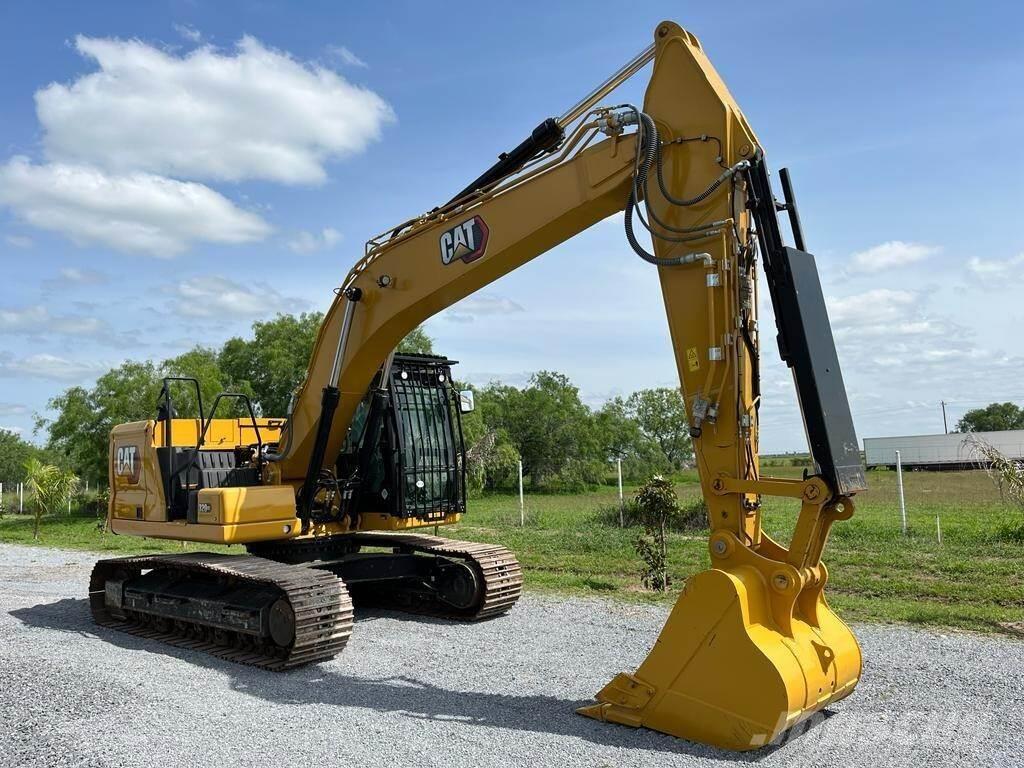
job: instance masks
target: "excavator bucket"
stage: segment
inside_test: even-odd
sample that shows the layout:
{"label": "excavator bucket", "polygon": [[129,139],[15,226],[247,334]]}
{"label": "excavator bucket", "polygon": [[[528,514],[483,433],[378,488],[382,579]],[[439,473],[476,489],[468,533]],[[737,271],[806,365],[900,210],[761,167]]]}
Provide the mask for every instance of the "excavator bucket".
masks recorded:
{"label": "excavator bucket", "polygon": [[[727,570],[712,568],[689,578],[652,651],[634,674],[620,673],[596,695],[597,703],[577,710],[588,717],[635,727],[643,726],[679,737],[732,750],[751,750],[765,745],[808,716],[852,692],[861,674],[861,652],[852,631],[828,608],[820,589],[826,577],[821,570],[820,584],[807,587],[794,599],[785,593],[796,586],[782,583],[782,577],[766,578],[764,571],[752,565]],[[788,604],[793,608],[788,627],[780,627],[775,615]]]}

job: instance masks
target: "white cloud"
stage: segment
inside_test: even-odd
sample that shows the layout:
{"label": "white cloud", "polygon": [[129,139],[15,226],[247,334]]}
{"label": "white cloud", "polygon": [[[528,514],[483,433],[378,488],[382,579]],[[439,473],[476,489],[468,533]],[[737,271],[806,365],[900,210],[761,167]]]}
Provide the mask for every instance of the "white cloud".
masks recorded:
{"label": "white cloud", "polygon": [[173,256],[197,242],[235,244],[260,240],[269,234],[271,227],[258,216],[237,207],[228,199],[202,184],[178,181],[144,173],[109,175],[94,168],[57,163],[37,166],[24,157],[14,157],[0,169],[0,204],[8,205],[24,220],[37,227],[62,233],[78,244],[97,243],[128,252],[134,251],[157,256]]}
{"label": "white cloud", "polygon": [[523,307],[509,298],[487,293],[480,293],[469,296],[442,313],[443,318],[457,322],[472,322],[479,317],[509,314],[525,311]]}
{"label": "white cloud", "polygon": [[197,318],[224,317],[228,316],[255,320],[279,312],[291,312],[303,310],[307,304],[300,299],[284,296],[266,284],[241,285],[223,277],[215,276],[202,276],[183,280],[174,287],[172,309],[182,315]]}
{"label": "white cloud", "polygon": [[41,304],[19,308],[0,308],[0,333],[27,338],[49,338],[55,335],[89,339],[119,347],[134,343],[130,335],[115,332],[105,320],[90,315],[52,314],[47,306]]}
{"label": "white cloud", "polygon": [[853,254],[849,268],[849,272],[860,273],[872,273],[892,268],[900,267],[919,262],[930,256],[939,252],[940,248],[917,243],[910,243],[896,240],[886,242],[863,251]]}
{"label": "white cloud", "polygon": [[459,372],[457,379],[479,387],[485,387],[493,383],[497,383],[522,388],[528,385],[533,373],[529,371],[504,372],[482,371]]}
{"label": "white cloud", "polygon": [[31,412],[28,407],[20,404],[6,403],[0,401],[0,417],[17,416],[27,415]]}
{"label": "white cloud", "polygon": [[[46,307],[42,305],[38,305],[18,309],[6,308],[0,308],[0,333],[18,333],[25,332],[36,334],[59,327],[63,330],[65,325],[64,321],[51,315]],[[72,323],[67,323],[67,330],[73,330]]]}
{"label": "white cloud", "polygon": [[0,431],[4,431],[18,435],[22,435],[25,431],[23,427],[15,426],[6,426],[0,425]]}
{"label": "white cloud", "polygon": [[59,277],[47,282],[56,283],[61,283],[81,285],[96,285],[103,284],[109,281],[109,276],[104,272],[87,268],[68,267],[64,267],[59,270]]}
{"label": "white cloud", "polygon": [[21,235],[6,235],[4,239],[10,245],[14,247],[23,249],[30,248],[34,245],[34,241],[29,237]]}
{"label": "white cloud", "polygon": [[184,39],[193,43],[199,43],[202,39],[202,34],[198,29],[186,24],[175,23],[172,26],[175,32]]}
{"label": "white cloud", "polygon": [[328,227],[317,233],[306,231],[299,231],[295,237],[288,241],[288,246],[294,253],[309,253],[321,250],[327,250],[334,247],[341,239],[341,233],[335,229]]}
{"label": "white cloud", "polygon": [[391,107],[373,91],[353,85],[331,69],[298,61],[285,52],[268,48],[251,36],[242,37],[232,55],[206,45],[180,57],[137,40],[77,37],[74,43],[80,54],[95,61],[99,69],[68,85],[54,83],[36,93],[37,114],[45,132],[43,144],[50,159],[96,165],[116,173],[142,171],[196,179],[239,180],[257,178],[289,183],[317,183],[327,178],[323,165],[328,159],[362,151],[394,117]]}
{"label": "white cloud", "polygon": [[361,68],[367,68],[368,64],[360,58],[345,46],[330,46],[329,51],[336,56],[345,64]]}
{"label": "white cloud", "polygon": [[[919,300],[919,294],[910,291],[880,288],[870,290],[862,293],[840,298],[829,297],[827,303],[829,318],[834,327],[878,324],[880,322],[905,321],[910,319]],[[762,312],[762,316],[769,314]]]}
{"label": "white cloud", "polygon": [[1004,285],[1020,281],[1024,276],[1024,252],[1014,257],[1003,260],[989,260],[972,257],[968,263],[968,270],[970,275],[975,281],[988,285]]}
{"label": "white cloud", "polygon": [[0,377],[46,379],[67,382],[80,382],[94,378],[107,370],[107,365],[93,361],[77,361],[48,354],[43,353],[21,358],[14,358],[8,355],[0,355]]}

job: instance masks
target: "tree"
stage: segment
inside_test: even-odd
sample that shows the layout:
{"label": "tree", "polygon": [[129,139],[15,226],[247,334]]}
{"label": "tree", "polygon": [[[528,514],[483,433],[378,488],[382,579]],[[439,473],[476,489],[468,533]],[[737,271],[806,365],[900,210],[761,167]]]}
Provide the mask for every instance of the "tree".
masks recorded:
{"label": "tree", "polygon": [[619,396],[606,402],[594,415],[594,427],[601,450],[606,460],[621,460],[624,479],[634,480],[671,470],[671,464],[658,443],[643,432],[635,418],[631,417],[625,401]]}
{"label": "tree", "polygon": [[519,453],[512,444],[504,430],[493,429],[484,433],[471,443],[467,439],[466,444],[465,460],[467,465],[467,483],[470,489],[475,491],[513,488],[518,474]]}
{"label": "tree", "polygon": [[[214,399],[221,392],[230,391],[245,394],[255,401],[255,395],[249,382],[245,380],[236,381],[220,366],[220,355],[216,350],[196,345],[192,350],[165,361],[161,367],[161,376],[186,376],[198,379],[206,418],[210,417]],[[195,401],[194,388],[185,383],[172,389],[172,400],[178,417],[197,418],[199,409]],[[241,416],[248,416],[244,405],[235,399],[218,405],[217,418]]]}
{"label": "tree", "polygon": [[513,446],[522,458],[525,473],[535,487],[562,473],[567,488],[600,481],[605,457],[600,456],[590,410],[580,400],[578,391],[563,374],[541,371],[532,376],[526,388],[521,389],[494,383],[480,392],[480,406],[484,422],[491,428],[504,430]]}
{"label": "tree", "polygon": [[685,466],[693,457],[692,444],[689,434],[689,424],[682,395],[677,388],[656,388],[643,390],[633,393],[626,402],[626,413],[635,420],[642,432],[657,443],[668,460],[677,468]]}
{"label": "tree", "polygon": [[420,325],[405,336],[399,344],[397,351],[403,354],[434,354],[433,345],[433,341],[426,333]]}
{"label": "tree", "polygon": [[110,430],[117,424],[154,418],[161,385],[161,371],[151,362],[127,362],[101,376],[92,388],[72,387],[49,402],[49,408],[59,413],[53,421],[42,420],[37,422],[37,429],[45,427],[49,433],[48,446],[67,460],[83,478],[97,485],[106,481],[108,459],[107,455]]}
{"label": "tree", "polygon": [[964,433],[969,432],[1002,431],[1009,430],[1024,429],[1024,409],[1010,402],[992,403],[983,408],[971,410],[964,414],[956,426],[956,431]]}
{"label": "tree", "polygon": [[25,462],[25,487],[29,495],[29,502],[34,512],[33,538],[38,541],[41,516],[63,509],[78,488],[79,479],[69,470],[45,463],[34,457]]}
{"label": "tree", "polygon": [[248,340],[237,337],[227,340],[218,355],[218,365],[225,377],[237,387],[251,391],[260,414],[271,417],[284,417],[288,415],[292,396],[305,377],[312,351],[323,320],[323,313],[315,312],[296,316],[280,314],[273,320],[253,323],[253,339]]}
{"label": "tree", "polygon": [[[155,418],[164,376],[188,376],[198,378],[207,418],[216,394],[230,389],[253,396],[248,381],[236,382],[220,366],[220,356],[216,350],[198,346],[157,366],[150,362],[127,362],[101,376],[93,388],[73,387],[50,401],[49,407],[59,413],[53,421],[39,420],[37,428],[47,427],[49,435],[48,447],[65,460],[85,479],[98,486],[107,479],[109,431],[118,424]],[[181,418],[194,418],[199,415],[193,387],[180,383],[171,390],[176,415]],[[232,417],[244,414],[244,408],[237,400],[218,407],[218,417]]]}
{"label": "tree", "polygon": [[40,452],[38,448],[11,431],[0,429],[0,482],[5,483],[8,488],[13,488],[15,484],[24,480],[24,466],[29,458],[38,456]]}

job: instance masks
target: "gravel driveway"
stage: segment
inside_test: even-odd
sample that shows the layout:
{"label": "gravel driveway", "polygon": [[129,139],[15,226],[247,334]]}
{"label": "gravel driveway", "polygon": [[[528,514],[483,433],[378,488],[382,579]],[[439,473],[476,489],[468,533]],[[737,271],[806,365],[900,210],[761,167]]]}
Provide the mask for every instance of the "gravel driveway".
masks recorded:
{"label": "gravel driveway", "polygon": [[488,766],[724,766],[749,763],[788,767],[1024,766],[1024,641],[869,624],[857,627],[867,665],[859,688],[794,740],[737,756],[652,732],[599,723],[572,713],[617,672],[632,669],[642,660],[665,619],[667,610],[592,600],[527,596],[508,616],[471,626],[380,612],[361,617],[346,652],[333,661],[278,676],[92,626],[84,596],[93,555],[0,545],[0,765],[7,766],[402,766],[481,768]]}

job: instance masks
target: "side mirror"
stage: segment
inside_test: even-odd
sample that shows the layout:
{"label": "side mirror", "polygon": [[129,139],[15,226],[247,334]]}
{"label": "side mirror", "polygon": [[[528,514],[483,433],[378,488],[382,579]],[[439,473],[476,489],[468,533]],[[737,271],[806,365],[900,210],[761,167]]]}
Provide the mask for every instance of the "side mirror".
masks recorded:
{"label": "side mirror", "polygon": [[463,390],[459,392],[459,407],[461,413],[469,413],[475,411],[474,392],[471,390]]}

